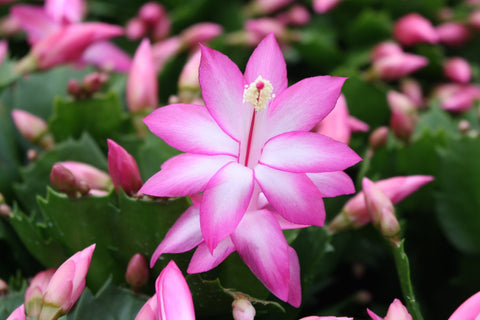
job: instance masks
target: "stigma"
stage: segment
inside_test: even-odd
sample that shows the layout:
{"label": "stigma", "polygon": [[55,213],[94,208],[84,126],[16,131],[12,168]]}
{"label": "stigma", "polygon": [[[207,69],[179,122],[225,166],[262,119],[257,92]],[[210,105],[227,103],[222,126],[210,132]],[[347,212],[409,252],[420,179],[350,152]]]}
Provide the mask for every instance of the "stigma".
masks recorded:
{"label": "stigma", "polygon": [[256,80],[249,85],[245,85],[245,89],[243,95],[243,103],[248,102],[253,106],[256,111],[261,111],[267,108],[268,104],[273,97],[274,99],[275,95],[271,93],[273,92],[273,87],[270,81],[264,79],[259,75]]}

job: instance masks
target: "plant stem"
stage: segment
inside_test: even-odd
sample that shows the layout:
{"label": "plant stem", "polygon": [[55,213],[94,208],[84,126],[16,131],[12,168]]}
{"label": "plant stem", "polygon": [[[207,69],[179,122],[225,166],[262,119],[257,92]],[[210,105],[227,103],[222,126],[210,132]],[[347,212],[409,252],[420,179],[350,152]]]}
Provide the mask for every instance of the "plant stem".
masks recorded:
{"label": "plant stem", "polygon": [[409,261],[404,249],[404,240],[401,240],[400,245],[392,245],[393,253],[398,274],[401,287],[406,304],[407,308],[412,316],[414,320],[424,320],[420,310],[420,307],[415,297],[411,281]]}

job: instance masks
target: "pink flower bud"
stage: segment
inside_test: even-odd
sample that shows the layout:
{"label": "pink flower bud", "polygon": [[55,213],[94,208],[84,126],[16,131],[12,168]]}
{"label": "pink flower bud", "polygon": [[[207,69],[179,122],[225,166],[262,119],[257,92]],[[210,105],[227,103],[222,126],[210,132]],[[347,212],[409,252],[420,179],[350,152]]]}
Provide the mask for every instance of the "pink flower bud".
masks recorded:
{"label": "pink flower bud", "polygon": [[0,279],[0,297],[8,293],[9,289],[9,287],[7,283],[2,279]]}
{"label": "pink flower bud", "polygon": [[407,46],[411,46],[420,43],[437,43],[439,39],[436,31],[434,27],[430,21],[422,16],[416,13],[410,13],[398,19],[394,26],[393,34],[396,39],[402,44]]}
{"label": "pink flower bud", "polygon": [[1,40],[0,43],[0,65],[3,64],[4,61],[8,54],[8,42],[5,40]]}
{"label": "pink flower bud", "polygon": [[81,58],[82,62],[95,66],[103,70],[108,71],[122,72],[123,73],[130,71],[132,61],[130,56],[124,51],[112,43],[108,41],[98,41],[88,47],[84,52]]}
{"label": "pink flower bud", "polygon": [[251,19],[246,21],[244,27],[246,31],[252,35],[256,43],[260,42],[262,39],[270,33],[273,33],[277,39],[284,39],[286,35],[286,29],[284,25],[279,21],[275,19],[264,17],[266,18]]}
{"label": "pink flower bud", "polygon": [[470,26],[477,30],[480,30],[480,10],[476,10],[472,12],[469,17],[469,22]]}
{"label": "pink flower bud", "polygon": [[48,285],[56,269],[47,269],[36,274],[34,278],[30,282],[30,284],[27,289],[25,293],[25,306],[26,314],[30,317],[38,317],[40,313],[42,306],[42,302],[43,296]]}
{"label": "pink flower bud", "polygon": [[140,310],[137,315],[135,319],[136,320],[159,320],[158,313],[157,294],[154,294],[144,305]]}
{"label": "pink flower bud", "polygon": [[148,39],[143,39],[134,56],[130,71],[128,76],[126,93],[127,97],[127,105],[131,113],[139,112],[143,112],[146,110],[152,110],[158,107],[158,83],[156,70],[154,67],[154,60],[151,46]]}
{"label": "pink flower bud", "polygon": [[112,182],[108,174],[88,164],[74,161],[66,161],[62,162],[57,162],[57,164],[60,164],[71,172],[75,178],[77,184],[82,183],[86,184],[90,189],[94,189],[103,190],[107,191],[111,189]]}
{"label": "pink flower bud", "polygon": [[85,15],[86,11],[86,4],[85,0],[45,0],[45,4],[44,8],[48,15],[52,17],[57,23],[78,23],[82,21]]}
{"label": "pink flower bud", "polygon": [[387,99],[391,112],[390,125],[396,137],[406,142],[408,142],[413,132],[418,121],[418,113],[416,108],[412,101],[405,95],[401,93],[394,91],[389,91],[387,94]]}
{"label": "pink flower bud", "polygon": [[163,269],[156,281],[156,286],[155,284],[157,298],[158,312],[163,320],[175,320],[179,319],[186,320],[195,320],[195,315],[191,293],[184,277],[174,261],[170,261],[168,265]]}
{"label": "pink flower bud", "polygon": [[138,15],[141,20],[145,21],[148,25],[152,26],[156,24],[159,20],[163,19],[166,15],[166,11],[164,7],[160,4],[156,2],[148,2],[144,4],[143,4],[139,11]]}
{"label": "pink flower bud", "polygon": [[374,151],[379,149],[385,146],[387,142],[388,136],[389,128],[385,126],[382,126],[377,128],[370,134],[369,139],[369,144],[370,148]]}
{"label": "pink flower bud", "polygon": [[114,186],[117,191],[121,187],[128,195],[132,195],[136,194],[143,184],[140,174],[138,166],[134,158],[123,148],[112,140],[107,139],[109,151],[108,152],[108,169]]}
{"label": "pink flower bud", "polygon": [[196,91],[200,90],[200,85],[198,77],[199,71],[200,62],[201,54],[200,50],[197,50],[188,60],[183,68],[181,73],[179,77],[178,86],[181,91]]}
{"label": "pink flower bud", "polygon": [[46,122],[42,119],[28,112],[23,110],[16,109],[11,111],[12,117],[16,127],[25,139],[47,150],[52,148],[54,144],[53,136],[48,132],[48,127]]}
{"label": "pink flower bud", "polygon": [[455,82],[462,83],[468,83],[471,79],[472,74],[471,67],[467,60],[463,58],[459,57],[454,57],[447,60],[444,65],[444,73],[446,77]]}
{"label": "pink flower bud", "polygon": [[48,69],[61,64],[69,63],[78,61],[86,49],[92,44],[98,41],[104,40],[124,34],[121,27],[98,22],[89,22],[91,23],[72,24],[50,34],[34,45],[29,55],[19,62],[16,70],[21,73],[27,73],[36,69],[43,70]]}
{"label": "pink flower bud", "polygon": [[403,93],[414,103],[416,107],[420,107],[424,105],[424,100],[422,90],[422,88],[418,81],[417,81],[413,79],[409,78],[407,79],[403,79],[400,84],[400,88]]}
{"label": "pink flower bud", "polygon": [[198,23],[191,26],[183,31],[180,36],[181,41],[189,48],[193,48],[197,47],[198,43],[205,43],[210,41],[218,36],[223,32],[223,27],[215,23],[205,22],[203,23]]}
{"label": "pink flower bud", "polygon": [[385,318],[382,318],[377,315],[373,312],[371,310],[367,309],[367,311],[370,317],[374,320],[412,320],[412,317],[408,312],[407,308],[402,304],[400,300],[396,299],[390,305],[386,315]]}
{"label": "pink flower bud", "polygon": [[160,42],[155,43],[152,47],[152,52],[155,68],[159,73],[163,68],[163,67],[167,61],[180,51],[182,47],[182,42],[179,37],[172,37],[167,39]]}
{"label": "pink flower bud", "polygon": [[59,163],[53,165],[49,176],[52,186],[59,191],[65,193],[71,197],[75,197],[80,194],[81,195],[87,195],[90,189],[88,185],[77,182],[72,172],[65,167]]}
{"label": "pink flower bud", "polygon": [[[402,176],[376,181],[375,185],[395,204],[402,200],[425,184],[433,180],[433,176],[416,175],[411,176]],[[347,202],[342,209],[342,211],[334,220],[329,227],[332,230],[342,230],[348,228],[357,228],[363,226],[371,221],[370,217],[366,208],[363,191],[361,191]]]}
{"label": "pink flower bud", "polygon": [[474,319],[478,319],[480,312],[480,292],[478,292],[469,298],[458,307],[448,319],[449,320],[459,320]]}
{"label": "pink flower bud", "polygon": [[136,18],[136,17],[129,20],[125,28],[126,37],[131,40],[137,40],[142,38],[146,36],[147,34],[147,26],[145,22],[139,18]]}
{"label": "pink flower bud", "polygon": [[342,95],[340,95],[334,108],[315,128],[314,131],[320,134],[325,135],[343,143],[348,144],[350,140],[351,132],[350,126],[348,121],[349,119],[349,115],[347,103],[345,97]]}
{"label": "pink flower bud", "polygon": [[461,46],[467,42],[470,38],[470,32],[468,28],[464,25],[460,23],[454,22],[449,22],[438,26],[436,28],[439,38],[439,42],[448,46]]}
{"label": "pink flower bud", "polygon": [[163,39],[169,35],[171,31],[171,22],[170,18],[166,15],[160,20],[156,22],[152,28],[152,32],[151,30],[152,35],[151,36],[154,41],[158,41]]}
{"label": "pink flower bud", "polygon": [[147,283],[149,275],[149,271],[148,267],[147,262],[144,256],[138,253],[137,252],[130,260],[128,264],[125,276],[127,283],[134,288],[139,288],[143,286]]}
{"label": "pink flower bud", "polygon": [[310,13],[309,12],[305,6],[301,5],[295,5],[288,10],[288,11],[277,15],[277,19],[283,24],[286,25],[303,26],[309,23],[311,19]]}
{"label": "pink flower bud", "polygon": [[56,22],[42,7],[37,6],[20,4],[12,7],[10,11],[10,15],[16,22],[21,30],[22,30],[28,35],[28,42],[32,45],[37,43],[43,39],[48,35],[61,29],[61,25]]}
{"label": "pink flower bud", "polygon": [[83,291],[85,286],[85,280],[90,264],[95,247],[95,243],[85,249],[76,253],[61,265],[53,275],[45,291],[43,298],[43,306],[38,320],[46,320],[54,318],[67,313],[72,307],[78,299]]}
{"label": "pink flower bud", "polygon": [[441,106],[444,109],[451,112],[461,112],[465,111],[469,109],[473,106],[474,101],[480,99],[480,88],[476,85],[468,85],[456,84],[452,83],[438,86],[434,91],[433,96],[440,100]]}
{"label": "pink flower bud", "polygon": [[241,297],[235,299],[232,304],[232,308],[233,316],[234,320],[253,320],[255,317],[256,312],[255,309],[251,303],[245,298]]}
{"label": "pink flower bud", "polygon": [[313,10],[317,13],[323,14],[335,8],[341,1],[342,0],[313,0]]}
{"label": "pink flower bud", "polygon": [[26,320],[25,309],[24,304],[22,304],[22,305],[13,311],[6,320]]}
{"label": "pink flower bud", "polygon": [[372,49],[371,56],[371,60],[374,62],[379,59],[389,56],[404,53],[403,50],[400,45],[399,46],[396,42],[390,41],[386,41],[377,45]]}
{"label": "pink flower bud", "polygon": [[401,229],[395,214],[395,210],[391,201],[372,181],[367,178],[363,178],[362,183],[366,208],[369,214],[373,224],[381,233],[384,237],[396,245],[398,245],[399,241],[398,233],[399,235]]}
{"label": "pink flower bud", "polygon": [[101,89],[102,85],[106,83],[108,80],[108,75],[104,73],[94,72],[93,73],[87,74],[84,78],[82,84],[85,89],[86,90],[93,93]]}
{"label": "pink flower bud", "polygon": [[394,54],[380,58],[381,59],[374,60],[373,65],[374,70],[377,75],[382,79],[387,80],[395,80],[410,74],[427,65],[429,60],[425,57],[413,54],[407,53],[401,53],[399,54]]}

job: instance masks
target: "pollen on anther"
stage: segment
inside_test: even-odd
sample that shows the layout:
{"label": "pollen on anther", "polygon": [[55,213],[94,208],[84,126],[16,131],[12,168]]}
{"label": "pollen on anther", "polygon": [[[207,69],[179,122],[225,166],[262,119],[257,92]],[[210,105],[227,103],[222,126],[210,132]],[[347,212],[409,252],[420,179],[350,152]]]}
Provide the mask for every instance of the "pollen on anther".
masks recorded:
{"label": "pollen on anther", "polygon": [[268,105],[269,101],[276,95],[272,94],[273,91],[273,87],[270,81],[264,79],[259,75],[256,80],[249,85],[246,85],[243,96],[243,102],[248,102],[254,107],[256,111],[260,111],[265,109]]}

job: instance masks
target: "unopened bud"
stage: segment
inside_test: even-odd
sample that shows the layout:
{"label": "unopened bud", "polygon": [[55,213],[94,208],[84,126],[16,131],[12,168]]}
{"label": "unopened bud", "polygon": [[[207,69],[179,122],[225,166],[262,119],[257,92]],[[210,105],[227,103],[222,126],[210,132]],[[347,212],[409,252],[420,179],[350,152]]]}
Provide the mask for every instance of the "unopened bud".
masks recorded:
{"label": "unopened bud", "polygon": [[254,307],[253,306],[250,301],[243,297],[238,297],[240,298],[237,298],[233,301],[232,306],[233,318],[236,320],[253,320],[255,316],[256,312]]}
{"label": "unopened bud", "polygon": [[96,92],[100,90],[103,84],[105,84],[108,80],[108,75],[105,73],[94,72],[85,76],[83,80],[83,85],[86,91],[87,91],[91,94]]}
{"label": "unopened bud", "polygon": [[470,26],[471,26],[477,30],[480,30],[480,10],[475,10],[470,14],[469,19]]}
{"label": "unopened bud", "polygon": [[108,167],[110,176],[117,193],[119,188],[123,189],[127,194],[131,196],[136,194],[143,184],[140,174],[138,166],[134,158],[123,148],[111,139],[107,139],[108,147]]}
{"label": "unopened bud", "polygon": [[377,128],[370,134],[369,139],[369,145],[372,150],[375,151],[385,146],[387,142],[389,130],[387,126],[382,126]]}
{"label": "unopened bud", "polygon": [[219,24],[207,22],[198,23],[191,26],[183,31],[180,36],[181,40],[187,48],[196,48],[199,43],[206,43],[210,41],[218,36],[223,32],[223,28]]}
{"label": "unopened bud", "polygon": [[466,59],[459,57],[454,57],[447,60],[444,65],[444,73],[446,77],[455,82],[460,83],[467,83],[471,80],[472,74],[471,66]]}
{"label": "unopened bud", "polygon": [[391,91],[387,93],[387,98],[392,114],[390,120],[390,125],[396,137],[408,143],[418,121],[418,114],[417,110],[412,102],[406,95],[399,93],[395,91]]}
{"label": "unopened bud", "polygon": [[50,174],[50,181],[53,187],[59,191],[67,194],[72,197],[76,196],[78,191],[77,182],[72,172],[60,163],[55,163],[52,167]]}
{"label": "unopened bud", "polygon": [[138,18],[133,18],[128,21],[126,26],[125,29],[126,37],[131,40],[137,40],[142,38],[146,36],[147,34],[147,28],[146,23],[142,20]]}
{"label": "unopened bud", "polygon": [[129,285],[135,289],[143,286],[147,283],[149,275],[149,269],[145,257],[137,252],[130,260],[128,264],[125,276],[126,280]]}
{"label": "unopened bud", "polygon": [[30,282],[30,284],[27,289],[25,293],[25,306],[26,314],[30,317],[38,317],[40,313],[43,303],[42,301],[44,292],[48,285],[52,277],[55,272],[55,269],[47,269],[49,270],[42,271],[36,274],[34,278]]}
{"label": "unopened bud", "polygon": [[139,11],[138,15],[141,20],[145,21],[148,25],[153,25],[163,18],[166,14],[165,8],[160,4],[156,2],[148,2],[144,4],[143,4]]}
{"label": "unopened bud", "polygon": [[292,7],[286,12],[277,15],[277,19],[284,24],[287,25],[302,26],[308,24],[311,19],[311,17],[309,11],[302,5],[295,5]]}
{"label": "unopened bud", "polygon": [[4,203],[2,204],[0,204],[0,216],[3,217],[12,217],[13,215],[12,211],[10,206]]}
{"label": "unopened bud", "polygon": [[8,292],[9,291],[9,287],[7,283],[2,279],[0,279],[0,297],[6,295]]}
{"label": "unopened bud", "polygon": [[400,86],[401,91],[414,103],[416,107],[422,107],[424,104],[424,100],[423,95],[422,88],[419,82],[411,78],[406,78],[401,81]]}
{"label": "unopened bud", "polygon": [[462,23],[456,22],[448,22],[443,24],[436,27],[440,42],[448,46],[461,46],[469,40],[471,36],[470,31],[467,26],[463,25]]}
{"label": "unopened bud", "polygon": [[67,93],[72,96],[74,97],[78,97],[79,96],[81,92],[81,88],[77,80],[73,79],[70,79],[67,84]]}
{"label": "unopened bud", "polygon": [[464,119],[463,119],[459,121],[458,127],[459,131],[463,133],[467,133],[470,130],[471,126],[469,121]]}
{"label": "unopened bud", "polygon": [[395,24],[393,32],[395,37],[398,41],[404,45],[409,46],[414,45],[418,43],[429,43],[433,44],[438,42],[438,36],[436,31],[431,22],[427,19],[417,13],[411,13],[404,16],[397,20]]}
{"label": "unopened bud", "polygon": [[77,181],[77,185],[83,181],[87,184],[90,189],[94,189],[107,191],[111,190],[112,184],[110,177],[107,173],[96,168],[88,164],[74,161],[66,161],[62,162],[57,162],[69,170],[73,175]]}
{"label": "unopened bud", "polygon": [[17,128],[22,135],[24,137],[29,141],[38,145],[45,149],[51,149],[54,143],[52,135],[48,132],[48,128],[47,124],[43,119],[28,112],[23,110],[14,109],[11,114],[14,122]]}

